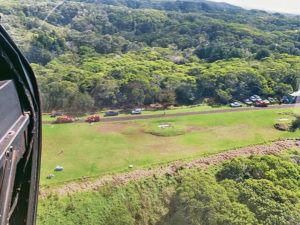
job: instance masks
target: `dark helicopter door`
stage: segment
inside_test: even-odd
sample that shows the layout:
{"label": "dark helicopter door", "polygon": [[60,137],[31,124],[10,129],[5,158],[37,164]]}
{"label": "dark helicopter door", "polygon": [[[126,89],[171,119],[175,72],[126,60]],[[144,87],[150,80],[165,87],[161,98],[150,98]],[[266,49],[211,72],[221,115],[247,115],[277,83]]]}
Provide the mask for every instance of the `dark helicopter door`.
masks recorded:
{"label": "dark helicopter door", "polygon": [[40,105],[39,94],[35,77],[33,72],[29,64],[12,40],[0,25],[0,225],[13,224],[19,225],[26,224],[35,224],[37,204],[39,177],[40,166],[41,138]]}

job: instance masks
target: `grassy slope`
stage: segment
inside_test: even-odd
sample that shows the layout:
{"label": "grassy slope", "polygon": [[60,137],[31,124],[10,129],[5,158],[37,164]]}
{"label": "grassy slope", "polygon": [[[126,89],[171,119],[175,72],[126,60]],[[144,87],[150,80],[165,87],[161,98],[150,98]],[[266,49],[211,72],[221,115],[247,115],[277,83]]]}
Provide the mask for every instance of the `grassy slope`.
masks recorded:
{"label": "grassy slope", "polygon": [[[39,200],[37,225],[51,225],[55,224],[72,225],[77,224],[102,225],[109,225],[154,224],[158,221],[162,215],[168,213],[168,202],[170,198],[175,192],[176,183],[175,179],[170,177],[168,178],[163,177],[158,179],[151,178],[136,182],[131,183],[121,187],[113,187],[107,186],[96,192],[86,192],[59,198],[55,196]],[[139,220],[139,223],[135,223],[134,216],[136,216],[136,220]]]}
{"label": "grassy slope", "polygon": [[[38,224],[43,225],[63,224],[64,225],[78,224],[101,225],[139,225],[186,224],[181,222],[174,215],[181,208],[187,206],[183,204],[189,201],[190,206],[194,206],[196,210],[202,207],[205,213],[190,214],[186,211],[193,218],[198,219],[204,215],[209,218],[215,218],[218,214],[222,214],[225,208],[231,208],[233,203],[241,202],[244,204],[238,204],[239,209],[228,216],[239,222],[233,223],[236,224],[259,224],[257,223],[248,223],[242,219],[247,217],[244,213],[245,206],[251,208],[251,204],[253,205],[252,210],[257,213],[256,216],[261,217],[257,212],[262,211],[264,217],[271,217],[276,208],[278,209],[278,214],[288,214],[286,204],[290,201],[295,201],[290,210],[299,211],[299,195],[296,195],[298,188],[291,190],[287,190],[289,185],[294,182],[293,178],[299,174],[295,166],[291,167],[290,157],[296,153],[290,151],[279,157],[280,161],[273,160],[267,165],[265,160],[263,164],[259,156],[251,166],[255,165],[256,171],[265,171],[260,174],[269,174],[267,169],[274,162],[272,172],[273,176],[268,177],[269,181],[264,179],[257,178],[252,180],[252,184],[268,184],[268,188],[263,191],[264,187],[258,186],[253,190],[249,184],[248,179],[236,182],[232,180],[226,180],[222,182],[218,182],[215,177],[216,172],[223,167],[221,166],[210,167],[205,171],[193,169],[179,171],[179,174],[175,176],[165,176],[157,178],[152,177],[133,182],[120,186],[106,186],[97,191],[89,192],[83,192],[62,197],[54,196],[50,196],[45,199],[40,199],[38,209]],[[254,196],[248,200],[248,206],[244,205],[245,198],[241,197],[241,188],[243,185],[247,187],[247,193],[253,193]],[[275,216],[273,219],[278,221],[283,218]],[[283,174],[278,180],[276,174]],[[186,199],[183,203],[177,199]],[[170,219],[170,215],[173,215],[173,222]],[[274,176],[278,183],[272,180]],[[279,222],[275,224],[288,224]],[[223,224],[233,224],[228,222]],[[288,198],[281,196],[290,196]],[[288,172],[289,176],[285,176]],[[185,185],[186,181],[189,185]],[[196,191],[197,195],[193,195]],[[275,193],[276,197],[272,197]]]}
{"label": "grassy slope", "polygon": [[[77,179],[83,176],[96,176],[119,171],[124,171],[128,170],[128,164],[133,164],[135,168],[149,166],[153,164],[166,162],[179,159],[189,159],[230,149],[269,141],[283,137],[292,137],[299,136],[300,132],[291,133],[278,131],[273,128],[275,121],[282,116],[277,113],[286,111],[288,110],[269,110],[265,111],[241,112],[208,115],[203,115],[136,121],[136,122],[96,124],[92,126],[87,124],[47,125],[43,126],[44,137],[43,148],[41,181],[43,185],[66,181],[73,179]],[[152,135],[146,132],[149,130],[154,129],[161,123],[168,123],[175,126],[169,130],[160,132],[175,132],[185,130],[184,134],[179,136],[163,137]],[[53,170],[56,165],[61,165],[65,168],[64,172],[56,173],[56,177],[51,180],[44,179],[49,173],[53,173]]]}

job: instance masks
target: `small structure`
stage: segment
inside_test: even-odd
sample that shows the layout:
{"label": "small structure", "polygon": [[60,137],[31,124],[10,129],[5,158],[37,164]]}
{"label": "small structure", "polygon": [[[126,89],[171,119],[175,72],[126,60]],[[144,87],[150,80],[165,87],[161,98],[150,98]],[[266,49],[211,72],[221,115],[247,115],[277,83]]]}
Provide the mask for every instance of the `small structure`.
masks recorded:
{"label": "small structure", "polygon": [[65,169],[61,166],[57,165],[54,170],[55,171],[63,171]]}
{"label": "small structure", "polygon": [[299,90],[290,94],[290,96],[294,97],[292,100],[293,103],[299,104],[300,102],[300,97],[299,99],[300,95],[300,88]]}
{"label": "small structure", "polygon": [[170,126],[170,124],[161,124],[157,126],[162,129],[169,128]]}
{"label": "small structure", "polygon": [[299,97],[300,95],[300,90],[299,90],[295,92],[294,92],[291,94],[290,95],[294,97]]}

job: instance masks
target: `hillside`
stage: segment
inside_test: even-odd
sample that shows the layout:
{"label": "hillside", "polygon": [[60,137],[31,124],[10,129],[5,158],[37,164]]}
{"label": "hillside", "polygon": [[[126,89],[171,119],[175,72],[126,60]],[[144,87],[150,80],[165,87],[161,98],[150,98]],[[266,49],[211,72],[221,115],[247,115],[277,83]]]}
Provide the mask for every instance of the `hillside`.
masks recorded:
{"label": "hillside", "polygon": [[[135,0],[87,0],[56,2],[40,1],[36,4],[26,0],[22,5],[15,1],[10,2],[0,1],[2,18],[2,23],[13,36],[31,63],[33,63],[40,82],[45,111],[56,109],[89,111],[107,107],[125,108],[159,102],[166,105],[183,104],[194,104],[206,101],[214,103],[227,103],[235,99],[243,99],[252,94],[279,97],[295,89],[299,69],[300,41],[300,17],[254,10],[246,10],[226,4],[192,0],[188,1],[169,1],[157,0],[153,1]],[[267,67],[272,63],[272,69]]]}
{"label": "hillside", "polygon": [[[232,5],[201,0],[46,0],[34,1],[0,0],[1,23],[13,37],[30,62],[39,82],[43,112],[61,110],[82,119],[70,124],[54,124],[51,115],[43,115],[43,148],[37,223],[45,225],[61,224],[146,225],[296,225],[300,223],[300,172],[299,109],[294,104],[264,108],[229,109],[228,103],[237,100],[242,101],[255,93],[263,98],[272,97],[279,99],[299,88],[300,68],[300,16],[286,15],[255,10],[246,10]],[[99,123],[83,122],[90,113],[101,113],[110,109],[120,110],[119,121],[100,119]],[[127,115],[136,107],[145,108],[154,103],[159,103],[160,111],[143,110],[144,117]]]}
{"label": "hillside", "polygon": [[280,156],[256,156],[248,158],[239,158],[228,161],[219,166],[211,167],[207,170],[193,169],[181,169],[171,176],[153,177],[147,178],[120,186],[110,185],[91,191],[72,194],[62,197],[55,195],[49,196],[40,201],[39,210],[38,224],[69,224],[138,225],[184,225],[243,225],[247,224],[264,225],[295,225],[300,223],[299,186],[300,173],[299,158],[299,152],[291,151]]}

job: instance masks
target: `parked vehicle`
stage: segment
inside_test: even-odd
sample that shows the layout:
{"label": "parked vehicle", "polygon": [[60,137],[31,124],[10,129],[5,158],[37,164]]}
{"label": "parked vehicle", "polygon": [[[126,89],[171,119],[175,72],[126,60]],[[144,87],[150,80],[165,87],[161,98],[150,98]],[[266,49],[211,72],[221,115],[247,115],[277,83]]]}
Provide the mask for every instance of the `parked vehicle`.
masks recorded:
{"label": "parked vehicle", "polygon": [[277,100],[275,98],[269,97],[267,99],[270,103],[271,104],[276,104],[277,102]]}
{"label": "parked vehicle", "polygon": [[71,123],[75,121],[75,118],[74,118],[70,116],[65,116],[67,115],[63,116],[57,117],[56,121],[53,122],[56,123],[60,123],[58,124],[63,123]]}
{"label": "parked vehicle", "polygon": [[230,107],[242,107],[242,104],[238,102],[235,101],[235,102],[230,103]]}
{"label": "parked vehicle", "polygon": [[104,115],[105,117],[114,116],[118,116],[119,114],[119,112],[115,111],[108,111],[107,112],[106,111]]}
{"label": "parked vehicle", "polygon": [[137,114],[141,114],[142,113],[142,109],[141,108],[137,108],[131,111],[132,116],[133,115]]}
{"label": "parked vehicle", "polygon": [[270,101],[265,99],[264,101],[263,99],[263,102],[269,105],[270,103]]}
{"label": "parked vehicle", "polygon": [[280,103],[285,104],[289,104],[290,102],[289,98],[287,96],[283,96],[280,100]]}
{"label": "parked vehicle", "polygon": [[98,115],[91,115],[87,117],[85,121],[89,123],[98,122],[100,121],[100,116]]}
{"label": "parked vehicle", "polygon": [[290,100],[290,104],[295,104],[297,101],[297,97],[292,97]]}
{"label": "parked vehicle", "polygon": [[50,117],[54,118],[59,116],[63,116],[64,114],[64,112],[62,111],[52,111]]}
{"label": "parked vehicle", "polygon": [[245,99],[244,102],[246,105],[250,106],[254,103],[249,99]]}
{"label": "parked vehicle", "polygon": [[252,102],[255,102],[256,100],[257,99],[253,96],[251,96],[250,99]]}
{"label": "parked vehicle", "polygon": [[250,97],[250,100],[255,103],[257,101],[261,101],[262,100],[260,96],[256,95],[254,95]]}
{"label": "parked vehicle", "polygon": [[255,103],[255,107],[268,107],[268,104],[266,102],[262,101],[256,101]]}
{"label": "parked vehicle", "polygon": [[256,95],[253,96],[259,101],[261,101],[262,100],[260,96]]}

